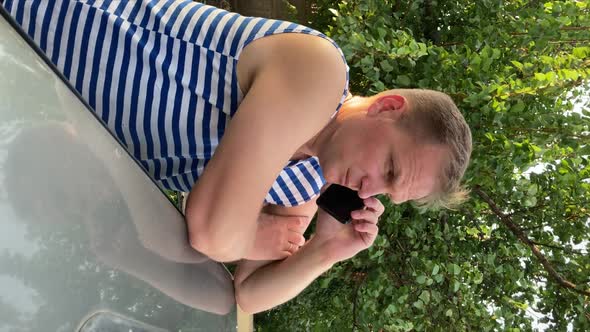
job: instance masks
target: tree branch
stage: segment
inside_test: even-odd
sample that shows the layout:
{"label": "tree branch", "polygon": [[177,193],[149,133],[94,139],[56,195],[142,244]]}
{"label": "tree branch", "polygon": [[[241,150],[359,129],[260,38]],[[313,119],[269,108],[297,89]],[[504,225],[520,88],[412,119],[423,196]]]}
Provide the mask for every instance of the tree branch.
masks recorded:
{"label": "tree branch", "polygon": [[536,210],[543,207],[547,206],[546,202],[541,204],[539,204],[532,207],[529,207],[517,210],[507,215],[510,217],[511,217],[517,214],[527,212],[525,213],[529,213],[531,211]]}
{"label": "tree branch", "polygon": [[476,193],[485,201],[500,220],[518,239],[529,247],[540,262],[548,274],[561,286],[583,295],[590,296],[590,291],[578,289],[576,285],[561,276],[555,269],[547,259],[540,251],[533,241],[531,241],[523,231],[512,221],[511,217],[503,213],[493,200],[483,191],[479,185],[477,185],[472,189]]}
{"label": "tree branch", "polygon": [[441,35],[438,29],[437,15],[433,14],[433,6],[431,0],[424,0],[423,5],[423,32],[424,38],[428,39],[434,44],[440,44]]}
{"label": "tree branch", "polygon": [[551,40],[547,43],[552,44],[569,44],[573,45],[582,43],[586,43],[590,42],[590,39],[573,39],[569,40]]}
{"label": "tree branch", "polygon": [[359,328],[358,323],[356,309],[357,311],[357,305],[358,293],[361,287],[366,279],[366,274],[357,284],[357,286],[355,290],[353,302],[353,310],[352,315],[353,320],[352,331],[354,332],[355,328]]}
{"label": "tree branch", "polygon": [[[590,30],[590,27],[584,26],[570,26],[566,27],[562,27],[558,29],[561,31],[581,31]],[[527,32],[513,32],[515,33],[510,33],[511,36],[522,36],[530,34]]]}
{"label": "tree branch", "polygon": [[[507,130],[519,132],[535,132],[540,133],[553,134],[560,133],[564,128],[544,127],[539,128],[519,127],[503,127],[502,130]],[[563,136],[576,139],[583,140],[590,139],[590,134],[578,133],[580,134],[568,134]]]}
{"label": "tree branch", "polygon": [[[545,227],[545,226],[549,226],[550,224],[547,223],[547,224],[538,225],[524,228],[521,228],[521,230],[525,231],[529,231]],[[511,215],[513,215],[512,213]]]}
{"label": "tree branch", "polygon": [[567,249],[561,246],[553,245],[544,243],[540,243],[535,241],[531,241],[531,243],[535,245],[540,246],[556,249],[561,250],[567,250]]}
{"label": "tree branch", "polygon": [[395,239],[396,243],[404,255],[404,258],[407,258],[407,262],[412,270],[412,272],[415,272],[415,269],[410,260],[411,260],[411,256],[409,259],[406,254],[405,256],[406,251],[405,250],[397,238]]}
{"label": "tree branch", "polygon": [[565,27],[561,27],[560,30],[565,31],[575,31],[590,30],[590,27],[586,26],[569,26]]}
{"label": "tree branch", "polygon": [[538,246],[541,246],[550,248],[567,252],[568,254],[579,255],[585,255],[588,253],[579,252],[572,249],[569,249],[561,246],[543,243],[541,243],[534,241],[530,241],[534,244]]}

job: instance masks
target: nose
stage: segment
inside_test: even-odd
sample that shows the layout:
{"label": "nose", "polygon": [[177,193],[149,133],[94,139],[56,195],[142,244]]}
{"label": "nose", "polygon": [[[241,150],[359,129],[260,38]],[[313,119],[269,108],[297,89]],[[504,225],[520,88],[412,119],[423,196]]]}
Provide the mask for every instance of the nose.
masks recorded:
{"label": "nose", "polygon": [[388,193],[388,189],[387,185],[384,181],[374,177],[366,176],[361,179],[361,183],[360,187],[358,191],[359,197],[363,199],[371,197],[380,194],[384,194]]}

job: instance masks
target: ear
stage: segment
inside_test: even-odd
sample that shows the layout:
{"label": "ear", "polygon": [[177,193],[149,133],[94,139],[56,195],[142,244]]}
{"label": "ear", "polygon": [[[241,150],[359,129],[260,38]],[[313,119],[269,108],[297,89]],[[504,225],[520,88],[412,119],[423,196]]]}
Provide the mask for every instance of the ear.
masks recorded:
{"label": "ear", "polygon": [[407,110],[408,106],[408,102],[406,98],[402,96],[398,95],[386,95],[379,98],[370,105],[367,111],[367,116],[385,115],[395,120],[401,116]]}

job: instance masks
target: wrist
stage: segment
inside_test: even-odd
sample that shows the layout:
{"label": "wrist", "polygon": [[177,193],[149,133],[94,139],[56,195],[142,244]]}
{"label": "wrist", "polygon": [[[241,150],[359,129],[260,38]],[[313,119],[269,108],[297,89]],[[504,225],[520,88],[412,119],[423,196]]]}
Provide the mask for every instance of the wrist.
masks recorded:
{"label": "wrist", "polygon": [[314,255],[321,266],[325,267],[326,270],[330,268],[335,264],[340,261],[334,256],[334,251],[330,242],[317,236],[313,236],[306,245],[310,250],[314,252]]}

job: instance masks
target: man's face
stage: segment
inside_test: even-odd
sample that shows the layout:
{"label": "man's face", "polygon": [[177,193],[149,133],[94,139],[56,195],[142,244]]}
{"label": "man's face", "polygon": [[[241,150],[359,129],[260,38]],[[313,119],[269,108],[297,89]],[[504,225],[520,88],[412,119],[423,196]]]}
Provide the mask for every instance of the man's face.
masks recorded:
{"label": "man's face", "polygon": [[420,199],[438,190],[441,182],[439,177],[447,159],[448,149],[440,145],[426,144],[420,142],[412,134],[400,129],[387,116],[363,117],[347,118],[335,132],[329,144],[320,156],[320,161],[326,180],[331,183],[337,183],[359,191],[360,198],[365,198],[379,194],[388,194],[392,201],[397,204],[410,200]]}

